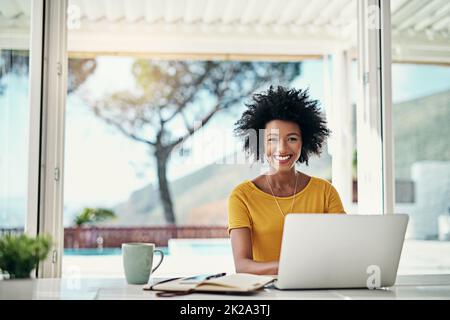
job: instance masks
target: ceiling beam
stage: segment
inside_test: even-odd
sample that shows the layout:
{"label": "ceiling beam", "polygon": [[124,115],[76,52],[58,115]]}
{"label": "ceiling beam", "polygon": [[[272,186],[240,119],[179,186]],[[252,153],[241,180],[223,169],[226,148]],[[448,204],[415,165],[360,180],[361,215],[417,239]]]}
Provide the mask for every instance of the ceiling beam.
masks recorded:
{"label": "ceiling beam", "polygon": [[429,16],[422,20],[422,21],[418,22],[414,28],[414,31],[421,31],[432,25],[436,22],[445,17],[450,13],[450,2],[446,2],[441,8],[432,15]]}
{"label": "ceiling beam", "polygon": [[143,18],[143,14],[142,10],[145,6],[145,0],[144,1],[140,0],[134,0],[132,1],[123,1],[123,5],[124,9],[123,14],[125,17],[126,21],[132,23],[139,20],[139,19]]}
{"label": "ceiling beam", "polygon": [[413,15],[424,5],[424,1],[422,0],[412,0],[410,1],[405,3],[405,4],[392,14],[392,16],[391,21],[393,26],[399,25],[402,22],[408,18]]}
{"label": "ceiling beam", "polygon": [[397,26],[393,27],[398,30],[403,30],[409,27],[413,26],[418,22],[422,21],[424,19],[428,16],[433,15],[436,10],[443,5],[441,0],[432,0],[432,1],[425,3],[421,9],[415,12],[404,20],[400,22]]}
{"label": "ceiling beam", "polygon": [[295,21],[295,24],[299,25],[303,25],[309,22],[315,17],[319,14],[317,13],[320,12],[321,8],[323,8],[325,3],[324,0],[313,0],[315,1],[310,1],[306,2],[304,9],[301,13],[299,18]]}
{"label": "ceiling beam", "polygon": [[123,2],[122,0],[105,0],[101,1],[103,2],[105,9],[105,18],[110,22],[112,22],[120,20],[122,16],[122,12],[124,11]]}
{"label": "ceiling beam", "polygon": [[246,3],[243,7],[242,14],[240,18],[240,23],[245,25],[251,23],[256,20],[255,13],[256,10],[257,12],[257,7],[260,5],[258,0],[250,0],[246,2]]}
{"label": "ceiling beam", "polygon": [[164,11],[164,7],[162,2],[158,0],[147,0],[145,4],[145,8],[144,10],[145,16],[145,20],[148,24],[152,24],[163,19]]}
{"label": "ceiling beam", "polygon": [[278,0],[269,0],[268,4],[267,5],[262,12],[261,17],[260,15],[259,23],[265,25],[272,23],[276,21],[278,17],[279,11],[280,6]]}
{"label": "ceiling beam", "polygon": [[237,0],[228,0],[221,20],[223,24],[228,24],[232,23],[235,19],[235,12],[238,5]]}
{"label": "ceiling beam", "polygon": [[[209,24],[213,23],[218,18],[216,14],[217,6],[223,6],[224,2],[220,1],[218,4],[216,1],[206,1],[205,8],[203,12],[203,16],[201,21],[204,23]],[[218,11],[221,12],[223,11]]]}

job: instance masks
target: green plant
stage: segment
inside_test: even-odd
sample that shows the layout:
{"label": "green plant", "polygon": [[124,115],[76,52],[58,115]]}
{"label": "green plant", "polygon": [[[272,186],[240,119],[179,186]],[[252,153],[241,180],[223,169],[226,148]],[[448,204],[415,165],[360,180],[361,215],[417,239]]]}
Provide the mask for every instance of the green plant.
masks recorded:
{"label": "green plant", "polygon": [[108,209],[98,208],[85,208],[82,212],[75,217],[74,222],[76,226],[81,226],[87,224],[92,224],[110,219],[116,218],[116,214],[112,211]]}
{"label": "green plant", "polygon": [[0,268],[3,272],[7,272],[11,278],[29,278],[32,270],[36,268],[37,264],[41,261],[46,259],[52,244],[51,236],[38,236],[35,238],[30,237],[25,234],[20,235],[7,235],[0,238]]}

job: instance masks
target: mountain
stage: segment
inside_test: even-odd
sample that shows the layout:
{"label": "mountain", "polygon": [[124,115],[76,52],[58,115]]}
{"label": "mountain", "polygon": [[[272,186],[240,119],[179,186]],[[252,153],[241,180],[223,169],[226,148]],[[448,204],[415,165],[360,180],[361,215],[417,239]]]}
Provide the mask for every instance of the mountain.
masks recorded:
{"label": "mountain", "polygon": [[450,90],[448,90],[420,98],[396,104],[393,107],[395,162],[395,175],[397,179],[405,180],[409,180],[411,175],[410,171],[411,165],[415,162],[425,160],[450,161]]}
{"label": "mountain", "polygon": [[[188,217],[193,209],[206,205],[210,205],[214,203],[222,203],[217,207],[217,211],[222,214],[214,215],[216,219],[203,219],[205,224],[214,225],[224,225],[223,217],[224,208],[223,201],[235,186],[245,179],[250,178],[259,174],[258,168],[244,165],[230,165],[212,164],[203,168],[181,178],[175,180],[170,183],[170,189],[176,217],[178,224],[183,224],[190,220]],[[132,193],[128,201],[117,206],[115,210],[119,217],[113,224],[128,225],[150,224],[155,225],[165,224],[162,207],[159,198],[159,192],[156,186],[150,184],[143,188]],[[212,212],[215,209],[210,208]]]}

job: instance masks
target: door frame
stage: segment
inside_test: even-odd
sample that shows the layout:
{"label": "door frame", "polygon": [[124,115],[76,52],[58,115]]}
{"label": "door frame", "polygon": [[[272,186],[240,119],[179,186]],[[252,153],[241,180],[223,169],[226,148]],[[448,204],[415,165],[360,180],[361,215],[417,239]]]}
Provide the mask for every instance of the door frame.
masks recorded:
{"label": "door frame", "polygon": [[[66,93],[67,79],[67,14],[68,0],[33,0],[36,6],[42,4],[43,30],[42,68],[41,81],[39,86],[39,67],[38,50],[33,55],[32,77],[33,119],[41,118],[40,122],[32,123],[30,135],[30,167],[29,190],[30,202],[28,208],[28,229],[30,233],[51,235],[54,241],[51,254],[47,260],[39,265],[38,277],[61,277],[61,272],[64,237],[63,218],[64,150]],[[390,5],[389,0],[358,0],[358,92],[357,115],[358,179],[358,214],[384,214],[394,212],[394,182],[391,83],[391,50]],[[31,23],[38,33],[40,23],[38,17]],[[38,90],[41,86],[41,109],[38,108]],[[375,21],[375,28],[367,27]],[[35,134],[39,131],[39,144]],[[33,44],[38,46],[37,37]]]}

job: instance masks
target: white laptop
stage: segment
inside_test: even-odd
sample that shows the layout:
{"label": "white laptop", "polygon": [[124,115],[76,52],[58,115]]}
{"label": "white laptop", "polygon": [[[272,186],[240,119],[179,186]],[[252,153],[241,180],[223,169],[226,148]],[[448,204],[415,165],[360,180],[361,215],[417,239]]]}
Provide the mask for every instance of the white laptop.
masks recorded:
{"label": "white laptop", "polygon": [[367,215],[333,214],[290,214],[285,217],[278,274],[278,278],[274,286],[279,289],[318,289],[341,288],[375,288],[392,286],[395,282],[409,216],[405,214]]}

